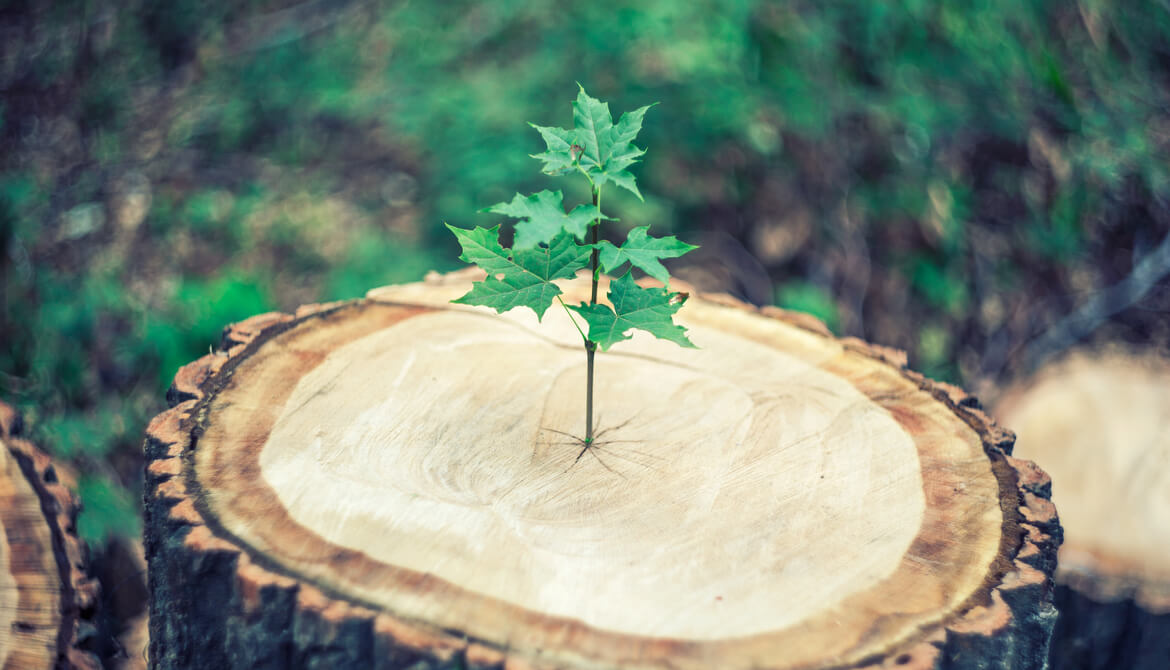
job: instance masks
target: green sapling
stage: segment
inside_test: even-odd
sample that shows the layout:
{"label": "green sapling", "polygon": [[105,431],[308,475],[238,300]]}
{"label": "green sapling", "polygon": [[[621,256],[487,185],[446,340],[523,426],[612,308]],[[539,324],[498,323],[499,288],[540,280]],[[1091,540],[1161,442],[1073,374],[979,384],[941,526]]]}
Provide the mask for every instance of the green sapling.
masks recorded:
{"label": "green sapling", "polygon": [[[587,359],[586,409],[584,447],[588,448],[594,441],[593,414],[594,359],[597,349],[608,350],[613,344],[631,338],[629,332],[635,328],[686,347],[694,347],[683,328],[672,321],[687,295],[668,291],[670,277],[660,259],[678,257],[696,248],[673,237],[650,238],[647,225],[631,229],[621,247],[599,237],[600,222],[609,219],[601,210],[603,186],[613,184],[643,198],[629,169],[646,152],[633,144],[649,106],[625,113],[615,125],[607,104],[591,97],[581,87],[573,108],[573,129],[533,126],[546,142],[547,151],[532,156],[544,163],[543,172],[554,176],[579,174],[591,185],[592,201],[565,212],[562,192],[545,190],[528,197],[518,194],[510,201],[481,210],[517,219],[511,249],[499,243],[499,226],[466,230],[447,225],[462,246],[461,260],[479,265],[488,275],[466,294],[452,302],[490,307],[501,313],[517,307],[528,307],[541,319],[554,300],[561,304],[582,337]],[[554,280],[574,278],[578,270],[588,267],[592,273],[591,300],[577,305],[566,305]],[[609,284],[609,305],[597,301],[600,272],[612,273],[629,263],[630,269]],[[644,288],[635,283],[630,271],[635,267],[661,282],[665,288]],[[588,333],[577,321],[584,320]]]}

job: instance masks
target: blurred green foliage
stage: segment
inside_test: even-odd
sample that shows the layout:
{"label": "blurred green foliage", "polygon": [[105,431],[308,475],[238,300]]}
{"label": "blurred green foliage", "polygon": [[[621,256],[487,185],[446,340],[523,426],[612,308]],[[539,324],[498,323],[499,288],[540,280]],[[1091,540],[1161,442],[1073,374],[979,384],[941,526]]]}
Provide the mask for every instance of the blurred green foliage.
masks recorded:
{"label": "blurred green foliage", "polygon": [[793,280],[785,283],[778,287],[776,303],[783,308],[807,313],[817,317],[831,329],[836,329],[839,325],[837,307],[832,297],[824,288],[803,280]]}
{"label": "blurred green foliage", "polygon": [[1,0],[0,5],[0,292],[0,396],[27,409],[48,446],[83,469],[86,536],[138,532],[131,511],[141,433],[177,366],[208,352],[223,325],[258,312],[360,295],[368,288],[455,267],[457,251],[439,223],[488,224],[482,206],[550,186],[525,155],[542,149],[526,121],[563,126],[577,80],[621,110],[656,102],[642,142],[649,150],[638,176],[646,202],[615,193],[612,204],[625,226],[652,224],[710,244],[705,268],[678,268],[709,287],[812,312],[838,329],[909,350],[912,364],[957,382],[1003,374],[993,363],[1075,304],[1078,296],[1125,276],[1139,251],[1166,234],[1170,131],[1170,11],[1164,1],[1044,0],[805,2],[647,0],[609,3],[455,2],[125,2]]}

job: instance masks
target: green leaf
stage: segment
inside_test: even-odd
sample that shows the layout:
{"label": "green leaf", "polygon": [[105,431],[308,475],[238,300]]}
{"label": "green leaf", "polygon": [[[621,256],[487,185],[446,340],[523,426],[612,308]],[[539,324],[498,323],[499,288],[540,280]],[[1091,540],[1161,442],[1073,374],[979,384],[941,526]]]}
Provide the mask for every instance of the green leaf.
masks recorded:
{"label": "green leaf", "polygon": [[544,163],[543,172],[554,175],[563,175],[580,168],[589,176],[595,186],[612,183],[633,193],[642,200],[634,177],[627,169],[646,152],[632,143],[641,129],[643,119],[650,105],[624,114],[615,126],[608,105],[588,95],[581,86],[576,100],[572,103],[575,129],[571,130],[530,124],[541,133],[547,147],[546,152],[531,155]]}
{"label": "green leaf", "polygon": [[577,143],[576,131],[553,127],[544,127],[529,123],[531,126],[539,131],[547,146],[547,150],[539,154],[531,154],[532,157],[545,162],[543,172],[552,175],[563,175],[576,170],[576,157],[571,150],[572,146]]}
{"label": "green leaf", "polygon": [[588,95],[583,88],[579,86],[579,93],[576,101],[572,102],[574,123],[579,141],[583,148],[582,164],[587,167],[601,168],[612,151],[612,133],[613,125],[612,118],[608,105]]}
{"label": "green leaf", "polygon": [[579,95],[573,104],[576,141],[584,149],[579,161],[596,186],[611,182],[634,193],[641,200],[633,175],[626,170],[646,152],[632,144],[641,127],[643,118],[650,105],[624,114],[615,127],[607,102],[603,103],[587,94],[583,87],[579,87]]}
{"label": "green leaf", "polygon": [[[638,188],[637,188],[634,176],[629,171],[622,171],[616,174],[612,174],[607,176],[608,181],[635,194],[641,201],[643,199]],[[598,183],[595,176],[595,183]]]}
{"label": "green leaf", "polygon": [[600,261],[605,271],[611,273],[627,261],[661,282],[665,285],[669,285],[669,274],[666,268],[660,263],[658,259],[678,257],[698,247],[680,241],[674,236],[659,238],[650,237],[647,233],[649,226],[633,228],[628,234],[627,238],[620,248],[607,241],[602,241],[598,246],[600,253]]}
{"label": "green leaf", "polygon": [[588,265],[592,247],[578,245],[572,235],[563,233],[554,238],[549,245],[527,250],[508,250],[498,243],[499,226],[488,229],[477,227],[472,230],[461,229],[445,224],[456,236],[463,250],[460,259],[477,265],[488,273],[487,279],[475,283],[468,293],[452,302],[490,307],[501,313],[517,307],[529,307],[541,319],[552,302],[562,291],[551,281],[575,277],[576,271]]}
{"label": "green leaf", "polygon": [[641,288],[635,282],[628,271],[624,276],[612,282],[608,294],[611,305],[582,303],[571,308],[583,317],[589,327],[589,340],[595,342],[605,351],[615,343],[631,338],[627,331],[638,329],[648,332],[660,339],[672,341],[684,347],[696,348],[686,336],[686,329],[673,323],[673,315],[681,306],[683,302],[677,293],[670,293],[661,288]]}
{"label": "green leaf", "polygon": [[515,235],[513,247],[517,249],[533,249],[539,244],[547,244],[564,230],[580,239],[584,238],[589,224],[593,221],[605,217],[596,206],[589,204],[579,205],[566,215],[564,210],[562,192],[545,190],[528,197],[516,194],[511,202],[499,203],[480,211],[506,215],[523,220],[515,225]]}

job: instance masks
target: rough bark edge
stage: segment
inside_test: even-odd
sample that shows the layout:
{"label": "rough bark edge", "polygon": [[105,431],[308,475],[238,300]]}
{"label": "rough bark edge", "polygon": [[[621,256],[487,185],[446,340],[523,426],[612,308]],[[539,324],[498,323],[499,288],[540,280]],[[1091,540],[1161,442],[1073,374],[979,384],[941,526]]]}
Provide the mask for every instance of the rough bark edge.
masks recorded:
{"label": "rough bark edge", "polygon": [[[341,667],[418,670],[466,667],[485,670],[542,670],[557,667],[511,654],[495,645],[348,603],[312,585],[303,584],[213,534],[194,503],[185,480],[196,414],[218,375],[230,375],[236,363],[264,341],[306,319],[322,317],[349,306],[367,304],[368,300],[299,307],[294,315],[268,312],[225,328],[220,349],[180,369],[167,396],[172,408],[152,420],[146,437],[146,545],[150,585],[151,667],[183,666],[194,658],[207,667]],[[853,338],[840,338],[844,348],[888,365],[950,408],[980,436],[997,478],[1005,520],[1001,553],[1012,558],[989,574],[987,591],[972,598],[952,620],[876,657],[845,667],[859,670],[906,669],[1044,668],[1057,612],[1052,604],[1056,552],[1063,536],[1051,498],[1051,478],[1032,462],[1011,458],[1014,434],[997,426],[974,397],[955,386],[929,379],[907,368],[906,353]],[[697,293],[706,301],[768,316],[825,338],[835,337],[814,317],[773,307],[758,308],[723,294]],[[465,281],[476,276],[475,269],[446,274],[428,273],[427,284]],[[201,601],[211,602],[212,611],[199,607]]]}
{"label": "rough bark edge", "polygon": [[22,437],[24,420],[16,409],[0,401],[0,438],[14,458],[39,499],[42,513],[50,530],[55,558],[62,587],[60,602],[61,623],[57,638],[57,660],[54,667],[63,670],[97,670],[102,667],[96,656],[79,647],[82,628],[93,629],[92,618],[98,595],[98,584],[86,575],[86,547],[76,533],[76,519],[81,505],[47,454]]}

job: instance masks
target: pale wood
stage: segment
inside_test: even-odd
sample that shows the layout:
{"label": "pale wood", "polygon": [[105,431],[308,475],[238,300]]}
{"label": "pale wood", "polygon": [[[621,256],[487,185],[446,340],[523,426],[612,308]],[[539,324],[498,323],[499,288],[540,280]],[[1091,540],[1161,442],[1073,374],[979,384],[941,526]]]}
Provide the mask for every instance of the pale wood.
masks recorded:
{"label": "pale wood", "polygon": [[116,665],[117,670],[146,670],[148,665],[149,627],[148,615],[144,614],[130,620],[127,624],[124,633],[118,637],[118,642],[125,655],[119,659]]}
{"label": "pale wood", "polygon": [[58,472],[46,455],[28,442],[14,435],[20,425],[12,408],[0,402],[0,670],[31,670],[57,668],[98,668],[95,657],[76,648],[78,625],[84,611],[93,607],[97,586],[83,574],[82,548],[73,530],[73,519],[77,512],[77,501],[61,482]]}
{"label": "pale wood", "polygon": [[997,414],[1018,433],[1018,453],[1043,465],[1056,481],[1052,499],[1058,504],[1065,533],[1057,574],[1059,581],[1082,584],[1081,589],[1105,601],[1130,596],[1154,611],[1170,613],[1170,362],[1154,356],[1131,356],[1116,352],[1103,355],[1077,352],[1006,395],[997,405]]}
{"label": "pale wood", "polygon": [[[28,634],[16,628],[17,617],[33,619],[32,624],[48,623],[51,628],[55,628],[56,621],[41,622],[40,612],[22,605],[27,587],[19,589],[12,551],[7,538],[9,527],[16,527],[16,516],[28,517],[30,507],[39,503],[24,478],[14,458],[3,447],[0,451],[0,509],[5,510],[3,528],[6,532],[0,533],[0,595],[4,596],[0,610],[0,667],[8,667],[9,660],[35,663],[43,667],[51,667],[51,660],[55,655],[55,639],[48,642],[29,640]],[[53,579],[53,565],[41,563],[40,570],[47,580]],[[22,563],[42,556],[35,556],[17,562]]]}
{"label": "pale wood", "polygon": [[1053,500],[1059,505],[1065,536],[1056,573],[1062,616],[1053,648],[1054,661],[1067,668],[1170,668],[1170,361],[1153,354],[1136,354],[1120,349],[1075,352],[1007,391],[996,407],[996,414],[1019,432],[1018,453],[1041,464],[1054,478]]}
{"label": "pale wood", "polygon": [[[373,632],[435,660],[459,654],[474,665],[523,664],[554,667],[798,668],[894,663],[932,668],[957,653],[963,667],[979,667],[979,656],[1006,643],[1018,667],[1037,667],[1053,616],[1045,601],[1058,528],[1041,473],[1006,456],[1012,437],[994,427],[964,394],[904,370],[899,354],[836,338],[798,317],[768,318],[723,298],[691,298],[677,317],[701,349],[688,351],[641,335],[598,356],[599,447],[584,456],[568,435],[580,435],[584,384],[580,340],[564,313],[549,312],[542,324],[519,310],[502,317],[447,302],[468,289],[467,274],[373,291],[366,301],[306,311],[297,319],[269,314],[229,331],[226,350],[181,371],[171,397],[178,405],[150,428],[147,551],[156,594],[152,612],[152,658],[177,660],[177,649],[198,643],[164,621],[186,596],[174,565],[192,554],[232,554],[246,609],[265,610],[261,584],[298,589],[298,608],[318,610],[314,623],[369,619]],[[588,291],[587,280],[564,284],[570,302]]]}

